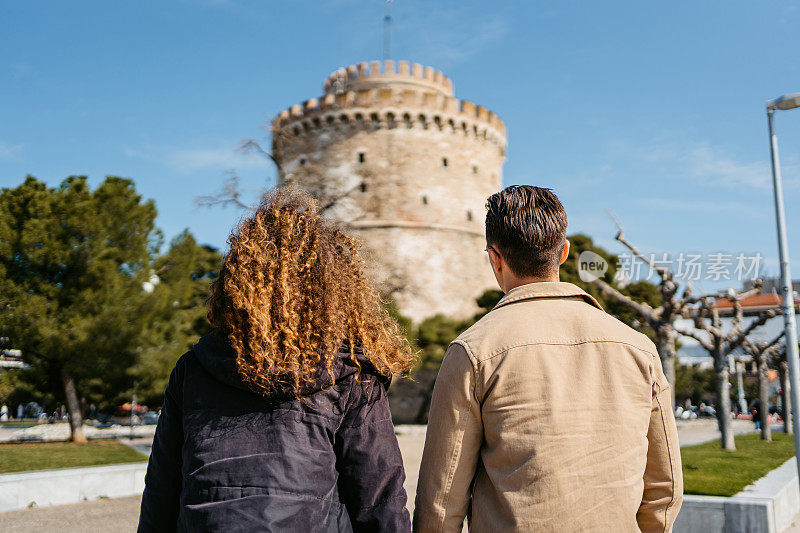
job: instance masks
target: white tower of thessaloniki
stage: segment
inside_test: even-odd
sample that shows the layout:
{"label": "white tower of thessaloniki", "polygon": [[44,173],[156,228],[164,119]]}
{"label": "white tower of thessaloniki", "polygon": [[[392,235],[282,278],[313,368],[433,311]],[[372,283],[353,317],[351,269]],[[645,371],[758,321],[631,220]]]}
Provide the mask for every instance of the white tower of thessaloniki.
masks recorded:
{"label": "white tower of thessaloniki", "polygon": [[452,80],[432,68],[401,61],[372,62],[339,69],[325,80],[323,97],[313,98],[280,113],[272,122],[273,154],[280,169],[279,181],[305,188],[320,200],[326,215],[342,223],[349,233],[361,241],[368,273],[382,294],[393,296],[403,314],[417,321],[439,313],[456,318],[470,317],[477,309],[475,298],[488,288],[497,288],[486,257],[484,230],[485,202],[488,196],[501,188],[506,141],[505,124],[488,109],[454,97]]}

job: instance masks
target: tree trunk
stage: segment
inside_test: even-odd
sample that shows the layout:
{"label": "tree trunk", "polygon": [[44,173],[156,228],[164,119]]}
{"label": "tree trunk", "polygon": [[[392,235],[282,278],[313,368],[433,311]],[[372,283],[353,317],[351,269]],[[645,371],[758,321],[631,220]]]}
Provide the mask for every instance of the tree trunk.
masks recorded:
{"label": "tree trunk", "polygon": [[791,407],[788,374],[788,366],[786,362],[781,362],[779,366],[779,371],[782,401],[783,411],[782,415],[784,432],[788,434],[792,433]]}
{"label": "tree trunk", "polygon": [[729,371],[727,358],[719,354],[715,354],[715,363],[716,385],[718,400],[717,416],[719,428],[721,435],[721,444],[723,449],[733,451],[736,449],[731,424],[731,407],[730,392]]}
{"label": "tree trunk", "polygon": [[62,368],[62,380],[64,388],[71,432],[71,438],[72,442],[81,443],[86,443],[87,439],[84,434],[83,427],[83,419],[74,379],[65,368]]}
{"label": "tree trunk", "polygon": [[674,415],[676,404],[675,396],[676,372],[675,366],[676,356],[675,340],[676,334],[671,324],[664,324],[658,328],[656,332],[658,343],[657,349],[665,376],[669,383],[671,390],[672,411]]}
{"label": "tree trunk", "polygon": [[771,441],[771,429],[768,421],[769,413],[769,380],[768,376],[769,370],[767,364],[766,357],[762,354],[757,357],[758,368],[759,398],[761,406],[759,411],[761,428],[761,439],[767,441]]}

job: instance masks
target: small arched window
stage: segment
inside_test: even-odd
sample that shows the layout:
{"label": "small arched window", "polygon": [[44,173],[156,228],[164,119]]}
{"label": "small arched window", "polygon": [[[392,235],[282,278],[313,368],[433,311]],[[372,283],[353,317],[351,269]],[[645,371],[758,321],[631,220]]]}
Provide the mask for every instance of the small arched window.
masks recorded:
{"label": "small arched window", "polygon": [[360,191],[363,193],[367,191],[367,184],[363,182],[360,185]]}
{"label": "small arched window", "polygon": [[472,211],[468,210],[466,214],[467,221],[470,221],[470,223],[473,219]]}
{"label": "small arched window", "polygon": [[478,174],[478,168],[475,164],[474,166],[473,164],[472,169],[473,174]]}
{"label": "small arched window", "polygon": [[307,159],[305,157],[301,157],[299,161],[299,163],[301,166],[305,166],[307,162]]}
{"label": "small arched window", "polygon": [[428,197],[425,195],[422,196],[422,201],[423,205],[428,205]]}
{"label": "small arched window", "polygon": [[360,163],[364,163],[365,161],[365,152],[359,152],[358,155],[358,162]]}
{"label": "small arched window", "polygon": [[444,167],[448,167],[448,159],[445,157],[443,157],[442,160],[442,166]]}

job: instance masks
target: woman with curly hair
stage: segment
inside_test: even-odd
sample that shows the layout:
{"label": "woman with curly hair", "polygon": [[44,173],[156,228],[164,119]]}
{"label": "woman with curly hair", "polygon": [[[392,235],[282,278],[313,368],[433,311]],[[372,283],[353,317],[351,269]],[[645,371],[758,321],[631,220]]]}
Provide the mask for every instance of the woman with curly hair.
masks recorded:
{"label": "woman with curly hair", "polygon": [[392,375],[407,375],[416,358],[364,275],[354,241],[319,214],[316,203],[307,195],[279,188],[267,195],[253,215],[243,220],[228,240],[230,248],[206,305],[213,330],[177,361],[168,384],[147,471],[138,531],[410,531],[402,462],[389,411],[386,393]]}

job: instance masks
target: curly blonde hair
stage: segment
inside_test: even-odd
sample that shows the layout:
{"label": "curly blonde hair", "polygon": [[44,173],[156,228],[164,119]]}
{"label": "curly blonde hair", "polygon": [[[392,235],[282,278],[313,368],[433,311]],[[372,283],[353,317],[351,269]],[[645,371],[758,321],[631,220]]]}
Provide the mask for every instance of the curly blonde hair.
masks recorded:
{"label": "curly blonde hair", "polygon": [[356,243],[335,225],[321,216],[316,202],[308,195],[289,188],[276,188],[266,195],[253,215],[243,220],[228,239],[230,250],[226,256],[219,276],[212,285],[207,304],[209,322],[231,343],[240,374],[254,389],[266,395],[289,389],[298,397],[310,386],[323,382],[333,384],[337,355],[344,348],[361,371],[360,359],[367,359],[381,375],[407,374],[415,362],[416,357],[395,321],[389,316],[376,292],[365,278]]}

